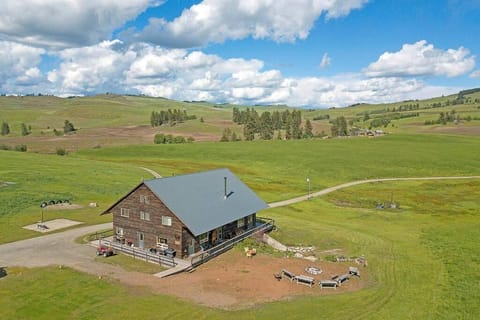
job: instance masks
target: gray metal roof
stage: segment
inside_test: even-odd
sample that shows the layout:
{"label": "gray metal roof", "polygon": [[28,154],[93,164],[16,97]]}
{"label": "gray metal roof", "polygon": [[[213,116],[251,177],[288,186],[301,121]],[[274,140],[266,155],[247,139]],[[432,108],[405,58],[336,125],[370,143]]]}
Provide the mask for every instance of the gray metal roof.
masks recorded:
{"label": "gray metal roof", "polygon": [[[269,206],[230,171],[226,169],[219,169],[210,171],[150,180],[144,182],[187,227],[196,236],[266,208]],[[227,198],[225,199],[224,177],[227,177]]]}

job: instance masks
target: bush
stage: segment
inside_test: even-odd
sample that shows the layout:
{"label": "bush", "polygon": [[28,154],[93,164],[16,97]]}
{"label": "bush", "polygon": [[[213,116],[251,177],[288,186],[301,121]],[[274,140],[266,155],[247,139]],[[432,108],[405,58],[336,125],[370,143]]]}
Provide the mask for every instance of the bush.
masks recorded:
{"label": "bush", "polygon": [[57,148],[56,150],[56,154],[60,156],[63,156],[67,155],[67,151],[63,148]]}
{"label": "bush", "polygon": [[26,152],[27,150],[27,146],[23,144],[21,145],[19,145],[15,146],[15,151],[22,152]]}

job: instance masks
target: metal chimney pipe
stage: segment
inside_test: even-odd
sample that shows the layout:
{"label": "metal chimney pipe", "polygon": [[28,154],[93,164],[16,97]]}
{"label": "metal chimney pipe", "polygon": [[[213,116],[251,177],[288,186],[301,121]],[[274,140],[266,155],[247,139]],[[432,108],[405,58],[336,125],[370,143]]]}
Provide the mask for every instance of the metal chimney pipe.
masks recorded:
{"label": "metal chimney pipe", "polygon": [[227,199],[227,177],[224,177],[224,199]]}

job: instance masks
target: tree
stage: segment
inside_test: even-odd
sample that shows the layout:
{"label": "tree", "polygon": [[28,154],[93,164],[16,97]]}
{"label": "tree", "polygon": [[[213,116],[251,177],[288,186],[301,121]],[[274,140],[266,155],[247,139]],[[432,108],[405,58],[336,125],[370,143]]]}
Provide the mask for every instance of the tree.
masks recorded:
{"label": "tree", "polygon": [[230,141],[229,138],[231,135],[231,130],[229,128],[225,128],[223,131],[222,136],[220,140],[220,142],[226,142]]}
{"label": "tree", "polygon": [[311,123],[309,119],[306,120],[306,121],[304,133],[305,138],[312,138],[313,136],[313,128]]}
{"label": "tree", "polygon": [[1,131],[1,135],[8,135],[10,132],[10,128],[7,122],[3,122],[2,125]]}
{"label": "tree", "polygon": [[69,120],[65,120],[64,125],[64,133],[66,134],[76,131],[76,129],[74,127],[73,122],[72,124]]}
{"label": "tree", "polygon": [[25,136],[30,134],[31,133],[30,131],[24,123],[22,123],[21,126],[21,132],[22,136]]}

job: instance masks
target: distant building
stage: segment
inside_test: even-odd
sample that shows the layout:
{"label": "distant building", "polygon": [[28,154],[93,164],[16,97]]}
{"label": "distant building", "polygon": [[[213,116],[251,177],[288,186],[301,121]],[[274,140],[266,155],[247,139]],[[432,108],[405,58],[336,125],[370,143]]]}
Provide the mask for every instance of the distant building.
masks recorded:
{"label": "distant building", "polygon": [[257,212],[269,206],[232,173],[227,169],[219,169],[210,171],[149,180],[142,182],[126,195],[101,214],[113,214],[114,235],[117,240],[141,248],[170,248],[185,256],[207,249],[223,241],[234,237],[256,226]]}

